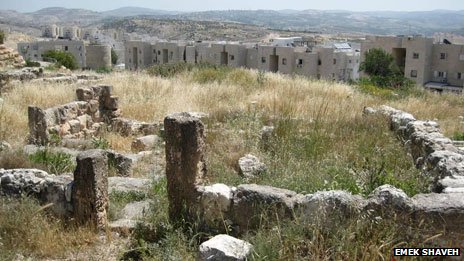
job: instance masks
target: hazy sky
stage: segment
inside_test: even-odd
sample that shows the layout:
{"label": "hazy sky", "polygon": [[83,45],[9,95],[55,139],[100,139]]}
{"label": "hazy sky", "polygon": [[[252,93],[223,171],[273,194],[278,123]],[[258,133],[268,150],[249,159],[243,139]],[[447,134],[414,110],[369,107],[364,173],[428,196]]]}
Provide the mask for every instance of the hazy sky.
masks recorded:
{"label": "hazy sky", "polygon": [[272,9],[276,10],[285,9],[291,9],[302,10],[306,9],[337,10],[369,11],[380,10],[405,11],[413,11],[443,9],[456,10],[464,10],[464,0],[358,0],[229,0],[225,1],[219,0],[136,0],[129,1],[125,0],[24,0],[0,0],[0,10],[10,9],[25,12],[35,11],[42,8],[55,6],[71,8],[82,8],[100,11],[110,10],[125,6],[136,6],[157,9],[183,11],[220,10],[227,9],[241,9],[245,10],[256,9]]}

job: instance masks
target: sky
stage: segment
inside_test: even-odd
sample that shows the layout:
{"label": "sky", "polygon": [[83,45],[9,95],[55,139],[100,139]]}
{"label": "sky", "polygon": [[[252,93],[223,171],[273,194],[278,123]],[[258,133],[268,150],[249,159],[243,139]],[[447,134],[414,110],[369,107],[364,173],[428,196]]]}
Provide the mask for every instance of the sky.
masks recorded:
{"label": "sky", "polygon": [[303,10],[307,9],[330,10],[371,11],[427,11],[439,9],[456,10],[464,10],[464,0],[360,0],[255,0],[165,0],[101,0],[0,0],[0,10],[14,10],[22,12],[32,12],[47,7],[83,8],[98,11],[105,11],[127,6],[133,6],[175,11],[191,11],[220,10],[237,9],[244,10],[267,9],[277,10],[288,9]]}

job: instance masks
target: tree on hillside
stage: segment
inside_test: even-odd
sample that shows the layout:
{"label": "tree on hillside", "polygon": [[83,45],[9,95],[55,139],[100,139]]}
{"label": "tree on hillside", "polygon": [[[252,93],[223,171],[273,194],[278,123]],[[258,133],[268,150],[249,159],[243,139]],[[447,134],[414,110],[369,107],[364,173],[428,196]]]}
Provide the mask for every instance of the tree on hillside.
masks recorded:
{"label": "tree on hillside", "polygon": [[2,30],[0,30],[0,44],[4,44],[4,43],[6,40],[6,33]]}
{"label": "tree on hillside", "polygon": [[359,71],[364,71],[369,77],[372,83],[379,86],[384,87],[405,87],[411,84],[409,80],[404,77],[403,73],[396,63],[394,57],[389,53],[382,49],[374,48],[369,50],[365,55],[365,59],[360,66]]}
{"label": "tree on hillside", "polygon": [[111,63],[114,65],[116,65],[118,61],[118,56],[116,52],[112,47],[111,49]]}
{"label": "tree on hillside", "polygon": [[71,54],[67,52],[54,50],[50,50],[46,52],[43,55],[44,60],[51,59],[55,60],[57,65],[66,67],[67,68],[71,70],[74,70],[78,68],[78,66],[75,57]]}

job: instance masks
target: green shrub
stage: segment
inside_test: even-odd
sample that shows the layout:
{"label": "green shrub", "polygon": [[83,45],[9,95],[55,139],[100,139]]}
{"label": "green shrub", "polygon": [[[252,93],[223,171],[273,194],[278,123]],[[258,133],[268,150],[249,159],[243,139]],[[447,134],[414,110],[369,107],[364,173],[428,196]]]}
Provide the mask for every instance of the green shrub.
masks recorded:
{"label": "green shrub", "polygon": [[102,74],[104,74],[111,73],[112,71],[112,69],[107,67],[100,67],[96,69],[95,68],[95,72]]}
{"label": "green shrub", "polygon": [[75,70],[79,68],[78,67],[75,57],[71,54],[67,52],[54,50],[48,50],[50,51],[46,51],[43,55],[44,61],[52,61],[54,60],[58,66],[63,66],[71,70]]}
{"label": "green shrub", "polygon": [[453,135],[453,140],[460,141],[464,141],[464,132],[455,132]]}
{"label": "green shrub", "polygon": [[375,85],[380,87],[403,88],[407,88],[413,86],[413,82],[406,78],[405,78],[403,74],[404,68],[400,68],[395,62],[394,56],[380,48],[374,48],[369,50],[365,55],[365,61],[360,64],[359,71],[364,71],[370,78],[370,82]]}
{"label": "green shrub", "polygon": [[28,59],[24,62],[26,62],[26,67],[40,67],[40,63],[36,61],[32,61],[29,59]]}
{"label": "green shrub", "polygon": [[114,65],[116,65],[118,61],[119,58],[117,54],[113,48],[111,48],[111,63]]}
{"label": "green shrub", "polygon": [[46,148],[47,149],[39,150],[28,157],[32,162],[45,165],[47,169],[47,172],[55,174],[59,174],[72,172],[75,168],[76,165],[71,155],[65,153],[59,152],[53,152]]}
{"label": "green shrub", "polygon": [[4,31],[0,30],[0,44],[4,44],[4,43],[6,40],[6,33]]}
{"label": "green shrub", "polygon": [[105,150],[110,148],[110,145],[107,139],[101,137],[97,138],[95,137],[93,138],[92,139],[92,145],[97,149],[103,149]]}
{"label": "green shrub", "polygon": [[177,63],[173,64],[169,64],[155,65],[147,69],[148,74],[165,78],[168,78],[173,77],[183,72],[190,71],[191,71],[194,66],[194,65],[186,63]]}

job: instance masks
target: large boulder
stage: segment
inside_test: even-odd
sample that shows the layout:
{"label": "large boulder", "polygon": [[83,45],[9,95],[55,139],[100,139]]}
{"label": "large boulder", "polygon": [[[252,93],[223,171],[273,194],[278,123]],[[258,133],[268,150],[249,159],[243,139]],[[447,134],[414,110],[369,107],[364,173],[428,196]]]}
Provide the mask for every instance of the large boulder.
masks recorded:
{"label": "large boulder", "polygon": [[238,261],[247,260],[247,257],[251,254],[253,246],[249,243],[245,241],[226,235],[217,235],[211,239],[201,244],[199,249],[199,253],[198,260],[205,261]]}

